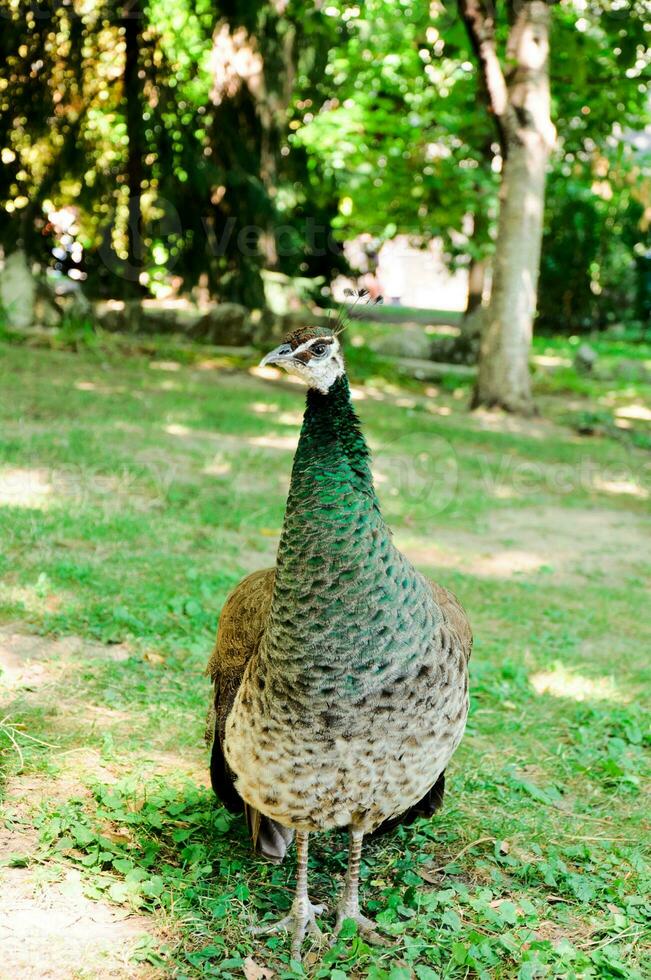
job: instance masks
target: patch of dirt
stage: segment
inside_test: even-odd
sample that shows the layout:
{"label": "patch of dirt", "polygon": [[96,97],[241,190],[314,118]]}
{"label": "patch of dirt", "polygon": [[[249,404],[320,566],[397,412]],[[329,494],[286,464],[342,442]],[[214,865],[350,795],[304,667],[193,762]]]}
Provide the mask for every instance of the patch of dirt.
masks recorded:
{"label": "patch of dirt", "polygon": [[546,507],[494,511],[488,518],[488,525],[480,534],[445,528],[438,529],[436,545],[425,546],[409,539],[397,540],[416,565],[449,568],[480,576],[506,578],[549,570],[554,583],[584,578],[596,572],[621,579],[635,574],[638,567],[648,563],[648,536],[649,522],[639,515],[616,510]]}
{"label": "patch of dirt", "polygon": [[[119,765],[104,761],[98,750],[85,746],[61,752],[52,746],[51,760],[59,770],[57,775],[19,775],[5,781],[0,817],[0,980],[41,980],[91,980],[109,978],[153,978],[165,975],[157,969],[132,961],[133,951],[144,937],[154,948],[164,944],[152,919],[101,900],[90,899],[84,894],[82,877],[78,869],[44,865],[35,859],[39,844],[34,815],[44,805],[57,806],[71,799],[91,795],[86,784],[95,779],[110,785],[129,771],[183,774],[206,785],[208,781],[207,762],[201,748],[183,755],[149,746],[146,751],[122,756]],[[81,659],[124,660],[131,654],[127,645],[104,645],[73,636],[54,638],[21,633],[16,625],[0,627],[0,691],[37,701],[44,706],[53,704],[58,687],[49,688]],[[129,720],[130,714],[86,703],[89,724]],[[66,700],[58,696],[56,706],[65,712]]]}
{"label": "patch of dirt", "polygon": [[[75,776],[65,775],[59,778],[19,777],[10,780],[6,788],[6,804],[3,810],[5,824],[0,831],[0,980],[24,980],[94,978],[153,978],[161,974],[149,967],[133,963],[130,958],[139,941],[145,936],[156,939],[151,919],[100,901],[91,900],[83,894],[81,875],[76,869],[68,869],[59,880],[52,880],[53,875],[38,863],[29,864],[37,849],[38,835],[33,823],[32,814],[43,798],[59,803],[85,792]],[[24,867],[9,866],[17,858],[26,863]]]}
{"label": "patch of dirt", "polygon": [[52,679],[53,665],[77,657],[94,657],[116,661],[128,659],[130,652],[126,644],[107,646],[75,636],[67,636],[58,638],[46,637],[19,632],[15,626],[0,627],[0,692],[5,688],[14,689],[22,687],[35,688]]}
{"label": "patch of dirt", "polygon": [[151,922],[142,916],[126,912],[103,902],[92,901],[83,896],[79,873],[71,870],[61,882],[39,881],[32,868],[3,868],[0,873],[0,947],[2,951],[0,974],[1,980],[36,980],[42,978],[61,980],[78,977],[91,978],[142,978],[156,976],[155,971],[130,962],[133,949],[144,935],[151,935]]}

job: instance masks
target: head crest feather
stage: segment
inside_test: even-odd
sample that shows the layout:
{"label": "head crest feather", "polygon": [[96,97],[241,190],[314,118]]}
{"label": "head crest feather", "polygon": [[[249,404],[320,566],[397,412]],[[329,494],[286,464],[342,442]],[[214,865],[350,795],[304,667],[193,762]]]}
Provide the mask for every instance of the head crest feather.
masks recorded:
{"label": "head crest feather", "polygon": [[360,301],[367,301],[362,305],[379,305],[383,303],[383,297],[379,296],[374,300],[370,299],[369,291],[365,288],[358,290],[347,287],[344,291],[345,300],[341,303],[336,321],[333,330],[334,336],[339,336],[343,331],[347,329],[353,319],[360,317],[359,313],[355,317],[355,311]]}

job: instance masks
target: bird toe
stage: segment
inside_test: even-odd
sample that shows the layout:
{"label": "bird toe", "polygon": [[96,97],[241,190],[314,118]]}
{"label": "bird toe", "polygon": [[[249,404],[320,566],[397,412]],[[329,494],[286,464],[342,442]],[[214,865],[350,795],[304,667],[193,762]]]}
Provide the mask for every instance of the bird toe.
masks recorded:
{"label": "bird toe", "polygon": [[250,928],[251,933],[256,936],[268,935],[276,932],[285,931],[291,933],[292,940],[291,945],[291,954],[293,959],[300,962],[302,945],[307,932],[320,943],[324,940],[323,934],[316,921],[316,916],[323,912],[324,906],[320,905],[297,906],[296,902],[288,915],[275,922],[267,923]]}

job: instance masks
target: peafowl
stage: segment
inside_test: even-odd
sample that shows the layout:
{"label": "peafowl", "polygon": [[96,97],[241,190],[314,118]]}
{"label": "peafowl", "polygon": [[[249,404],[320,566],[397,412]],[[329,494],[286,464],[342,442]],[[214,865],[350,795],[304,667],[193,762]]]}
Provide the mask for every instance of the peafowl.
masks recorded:
{"label": "peafowl", "polygon": [[453,593],[426,580],[394,546],[375,493],[366,444],[352,403],[341,346],[335,329],[305,328],[295,331],[260,363],[281,367],[305,380],[308,388],[305,414],[295,459],[275,568],[249,574],[230,594],[221,614],[216,644],[208,668],[214,687],[211,777],[216,795],[230,811],[245,813],[255,848],[272,860],[282,860],[295,833],[297,853],[297,885],[290,913],[278,922],[257,931],[290,930],[293,956],[298,958],[306,932],[320,934],[315,919],[322,909],[309,901],[307,883],[308,835],[337,827],[349,829],[349,864],[336,918],[335,936],[346,918],[352,918],[368,939],[380,941],[372,922],[361,913],[357,894],[362,837],[434,812],[442,801],[445,769],[462,737],[468,709],[468,662],[473,641],[467,617]]}

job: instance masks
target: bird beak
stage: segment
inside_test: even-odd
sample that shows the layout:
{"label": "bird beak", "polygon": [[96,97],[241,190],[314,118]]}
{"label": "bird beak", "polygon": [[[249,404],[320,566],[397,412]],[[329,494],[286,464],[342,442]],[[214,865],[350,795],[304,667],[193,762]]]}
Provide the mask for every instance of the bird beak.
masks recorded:
{"label": "bird beak", "polygon": [[281,364],[286,361],[291,360],[293,352],[291,346],[288,344],[281,344],[262,358],[259,366],[263,367],[276,364]]}

